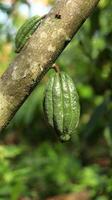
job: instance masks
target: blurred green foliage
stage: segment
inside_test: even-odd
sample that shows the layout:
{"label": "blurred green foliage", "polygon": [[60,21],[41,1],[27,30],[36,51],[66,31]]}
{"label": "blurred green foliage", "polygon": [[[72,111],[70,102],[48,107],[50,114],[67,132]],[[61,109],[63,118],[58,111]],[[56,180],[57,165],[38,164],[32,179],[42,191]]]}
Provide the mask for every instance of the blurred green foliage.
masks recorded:
{"label": "blurred green foliage", "polygon": [[[61,69],[65,71],[71,76],[75,83],[80,97],[81,111],[81,115],[79,127],[76,135],[74,135],[71,141],[62,145],[58,140],[53,129],[49,126],[45,120],[42,108],[42,103],[45,86],[52,72],[52,70],[44,77],[39,86],[35,89],[15,116],[11,123],[0,137],[0,200],[16,200],[27,197],[32,200],[45,199],[49,196],[64,193],[77,192],[85,190],[89,190],[92,200],[112,200],[112,0],[101,0],[95,11],[87,21],[86,21],[70,44],[61,55],[57,61]],[[0,12],[4,13],[9,19],[9,24],[6,25],[0,21],[0,61],[1,63],[0,70],[1,75],[8,64],[15,55],[13,50],[14,48],[14,38],[17,27],[23,23],[24,19],[18,11],[18,5],[25,2],[30,7],[27,1],[13,1],[17,3],[8,6],[4,3],[0,3]]]}

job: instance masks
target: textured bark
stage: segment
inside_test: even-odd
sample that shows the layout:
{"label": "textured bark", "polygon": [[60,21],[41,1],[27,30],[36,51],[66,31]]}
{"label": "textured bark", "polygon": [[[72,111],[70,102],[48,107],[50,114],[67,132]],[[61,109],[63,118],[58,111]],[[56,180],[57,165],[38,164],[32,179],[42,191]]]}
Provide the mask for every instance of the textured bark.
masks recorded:
{"label": "textured bark", "polygon": [[50,67],[66,46],[71,40],[79,28],[91,13],[97,4],[99,0],[58,0],[53,8],[43,21],[42,23],[32,36],[28,42],[14,60],[9,66],[9,67],[0,79],[0,133],[4,129],[26,98],[30,94],[32,90],[39,82],[45,74],[50,68]]}

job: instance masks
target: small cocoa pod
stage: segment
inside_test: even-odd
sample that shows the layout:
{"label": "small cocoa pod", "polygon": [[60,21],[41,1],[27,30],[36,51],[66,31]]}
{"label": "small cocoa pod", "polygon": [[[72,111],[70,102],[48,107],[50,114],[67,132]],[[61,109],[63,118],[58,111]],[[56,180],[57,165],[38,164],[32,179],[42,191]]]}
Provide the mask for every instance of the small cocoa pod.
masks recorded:
{"label": "small cocoa pod", "polygon": [[24,24],[21,26],[16,35],[15,40],[15,48],[16,46],[15,52],[18,53],[19,53],[24,46],[28,40],[38,27],[40,24],[42,20],[45,16],[41,17],[40,17],[36,15],[36,16],[31,17],[31,18],[26,20]]}
{"label": "small cocoa pod", "polygon": [[48,82],[45,93],[44,102],[44,110],[48,123],[55,129],[57,134],[61,141],[68,141],[71,137],[77,127],[79,122],[80,112],[79,98],[74,84],[71,78],[64,72],[57,73],[55,72]]}

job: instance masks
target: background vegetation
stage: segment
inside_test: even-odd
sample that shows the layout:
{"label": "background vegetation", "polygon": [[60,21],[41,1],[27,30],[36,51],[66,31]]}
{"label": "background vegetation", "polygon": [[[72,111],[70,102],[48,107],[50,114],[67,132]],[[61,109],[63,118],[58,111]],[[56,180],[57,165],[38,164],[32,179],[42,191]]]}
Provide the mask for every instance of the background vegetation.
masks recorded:
{"label": "background vegetation", "polygon": [[[27,197],[32,200],[45,199],[50,196],[67,193],[78,192],[87,190],[90,194],[90,199],[97,200],[112,200],[112,0],[101,0],[98,6],[93,14],[85,23],[70,44],[62,54],[57,61],[61,69],[65,71],[71,76],[75,83],[80,97],[81,113],[80,123],[76,135],[74,135],[71,141],[62,145],[58,140],[53,129],[51,129],[45,120],[42,108],[42,103],[45,86],[48,80],[52,70],[46,75],[39,85],[20,109],[8,127],[0,137],[0,200],[17,200]],[[17,1],[12,1],[11,4],[6,4],[2,0],[0,6],[0,74],[2,74],[15,55],[14,50],[14,40],[15,34],[19,26],[24,22],[25,18],[21,13],[19,8],[23,3],[30,11],[30,5],[28,1],[19,0]],[[46,6],[49,4],[53,4],[53,1],[46,1]],[[5,16],[3,21],[1,16]]]}

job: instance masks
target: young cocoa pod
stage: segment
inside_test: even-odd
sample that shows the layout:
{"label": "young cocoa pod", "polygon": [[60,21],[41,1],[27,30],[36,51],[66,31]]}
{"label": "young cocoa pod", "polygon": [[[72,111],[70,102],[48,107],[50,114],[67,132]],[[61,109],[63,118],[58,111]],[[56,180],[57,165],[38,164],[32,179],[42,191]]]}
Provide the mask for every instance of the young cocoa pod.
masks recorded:
{"label": "young cocoa pod", "polygon": [[79,122],[80,110],[79,99],[78,94],[76,90],[75,86],[71,78],[64,72],[57,73],[55,72],[48,82],[45,93],[44,102],[44,111],[49,124],[55,129],[58,136],[61,141],[68,141],[71,137],[77,127]]}
{"label": "young cocoa pod", "polygon": [[19,53],[24,46],[28,40],[38,27],[40,24],[42,20],[45,16],[41,17],[40,17],[36,15],[36,16],[31,17],[31,18],[26,20],[24,24],[21,26],[16,35],[15,40],[15,48],[16,46],[15,52],[18,53]]}

